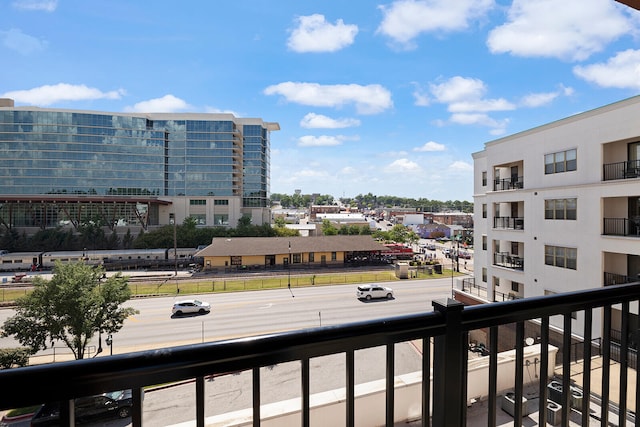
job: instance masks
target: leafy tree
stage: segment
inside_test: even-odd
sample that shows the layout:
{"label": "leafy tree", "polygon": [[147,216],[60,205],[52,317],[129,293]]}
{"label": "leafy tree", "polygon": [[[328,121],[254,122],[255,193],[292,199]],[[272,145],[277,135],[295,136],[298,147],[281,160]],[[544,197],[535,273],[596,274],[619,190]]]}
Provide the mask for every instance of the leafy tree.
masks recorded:
{"label": "leafy tree", "polygon": [[52,280],[46,280],[39,277],[34,277],[34,291],[17,299],[16,315],[6,320],[3,326],[2,337],[12,336],[24,346],[30,348],[32,354],[47,348],[48,342],[52,347],[56,341],[61,341],[71,349],[76,359],[83,359],[89,342],[96,333],[114,334],[122,328],[125,319],[139,312],[135,309],[120,307],[123,303],[130,299],[131,295],[127,279],[120,274],[104,279],[104,270],[81,263],[64,264],[57,262],[54,268]]}
{"label": "leafy tree", "polygon": [[0,349],[0,369],[9,369],[13,367],[22,367],[27,366],[29,361],[30,349],[22,347],[20,348],[10,348]]}
{"label": "leafy tree", "polygon": [[132,247],[134,240],[130,228],[128,228],[126,234],[123,236],[122,241],[122,245],[124,249],[129,249]]}
{"label": "leafy tree", "polygon": [[276,236],[283,237],[287,237],[300,236],[299,230],[291,229],[286,227],[286,223],[283,217],[277,217],[274,221],[274,226],[273,230]]}
{"label": "leafy tree", "polygon": [[322,222],[322,229],[323,235],[336,235],[338,234],[338,230],[328,219],[324,219]]}

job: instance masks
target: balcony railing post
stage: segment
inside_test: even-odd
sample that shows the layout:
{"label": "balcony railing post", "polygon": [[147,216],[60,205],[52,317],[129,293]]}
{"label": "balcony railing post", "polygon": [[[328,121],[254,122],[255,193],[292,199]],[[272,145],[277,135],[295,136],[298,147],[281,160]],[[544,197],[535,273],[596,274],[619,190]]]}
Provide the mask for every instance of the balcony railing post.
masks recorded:
{"label": "balcony railing post", "polygon": [[466,354],[467,350],[465,340],[466,334],[462,331],[461,318],[464,304],[451,299],[432,301],[433,309],[445,317],[446,327],[446,334],[434,337],[434,366],[440,367],[433,372],[433,426],[454,427],[462,426],[465,418],[466,402],[466,382],[464,377],[466,373]]}

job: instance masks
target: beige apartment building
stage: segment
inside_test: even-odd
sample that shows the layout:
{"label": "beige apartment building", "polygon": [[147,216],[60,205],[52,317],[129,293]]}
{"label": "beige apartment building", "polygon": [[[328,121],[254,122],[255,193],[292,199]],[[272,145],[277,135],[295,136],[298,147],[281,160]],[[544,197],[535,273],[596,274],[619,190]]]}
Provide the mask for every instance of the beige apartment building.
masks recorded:
{"label": "beige apartment building", "polygon": [[[575,291],[637,281],[640,277],[640,95],[487,143],[484,150],[474,153],[474,234],[475,242],[474,273],[475,286],[486,287],[487,301],[493,301]],[[584,324],[581,313],[573,317],[572,331],[581,336]],[[602,316],[594,313],[593,336],[598,338],[602,332]],[[613,310],[611,330],[620,330],[619,311]],[[632,330],[638,328],[638,307],[632,305]],[[555,326],[561,326],[562,319],[556,319]]]}

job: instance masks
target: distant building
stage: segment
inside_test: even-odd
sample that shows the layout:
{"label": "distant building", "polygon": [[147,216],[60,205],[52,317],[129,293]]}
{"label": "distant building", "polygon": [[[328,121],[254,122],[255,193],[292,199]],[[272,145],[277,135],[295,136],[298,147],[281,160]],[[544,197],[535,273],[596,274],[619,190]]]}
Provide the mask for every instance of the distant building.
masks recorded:
{"label": "distant building", "polygon": [[259,225],[270,222],[269,192],[270,170],[270,133],[279,129],[278,123],[266,122],[257,118],[238,118],[230,114],[183,113],[119,113],[23,107],[15,107],[12,99],[0,99],[0,224],[7,228],[17,228],[29,233],[62,225],[77,227],[91,220],[111,229],[121,226],[143,229],[179,222],[190,216],[201,226],[236,226],[240,217],[249,216],[253,224]]}
{"label": "distant building", "polygon": [[319,221],[317,217],[318,214],[337,214],[341,212],[341,207],[336,205],[312,205],[309,210],[309,215],[310,221]]}
{"label": "distant building", "polygon": [[389,250],[370,236],[363,235],[353,236],[338,236],[297,237],[233,238],[214,238],[211,244],[195,254],[204,259],[204,268],[209,269],[282,268],[291,264],[292,267],[313,267],[342,266],[355,259],[362,259],[366,257],[378,257]]}
{"label": "distant building", "polygon": [[434,222],[436,222],[448,225],[457,225],[461,226],[465,228],[473,228],[473,213],[455,212],[438,212],[429,214]]}

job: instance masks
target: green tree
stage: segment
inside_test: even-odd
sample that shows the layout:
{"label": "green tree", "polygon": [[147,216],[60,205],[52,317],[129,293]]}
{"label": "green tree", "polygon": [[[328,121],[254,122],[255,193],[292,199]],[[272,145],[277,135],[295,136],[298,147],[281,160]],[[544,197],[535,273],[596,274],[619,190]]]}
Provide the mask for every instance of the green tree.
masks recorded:
{"label": "green tree", "polygon": [[336,235],[338,234],[338,230],[328,219],[324,219],[322,222],[322,229],[323,235]]}
{"label": "green tree", "polygon": [[54,345],[56,341],[61,341],[71,349],[76,359],[84,359],[87,346],[96,333],[114,334],[122,328],[124,319],[139,312],[131,307],[120,307],[123,303],[130,299],[131,295],[127,279],[120,274],[104,279],[104,270],[82,263],[62,264],[57,262],[54,268],[52,280],[46,280],[39,277],[34,277],[34,291],[16,300],[16,315],[6,320],[3,326],[2,337],[12,336],[24,346],[30,348],[32,354],[47,348],[48,344]]}

